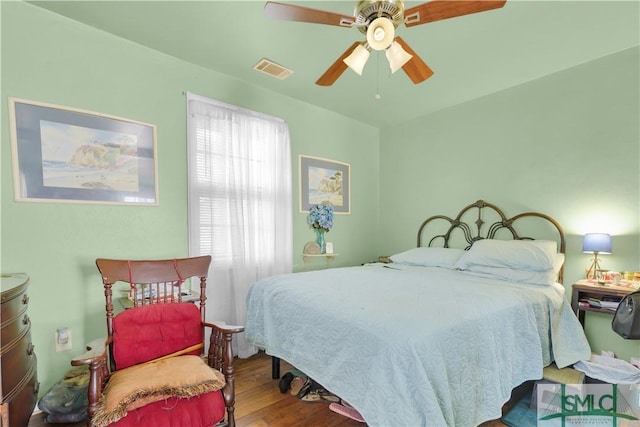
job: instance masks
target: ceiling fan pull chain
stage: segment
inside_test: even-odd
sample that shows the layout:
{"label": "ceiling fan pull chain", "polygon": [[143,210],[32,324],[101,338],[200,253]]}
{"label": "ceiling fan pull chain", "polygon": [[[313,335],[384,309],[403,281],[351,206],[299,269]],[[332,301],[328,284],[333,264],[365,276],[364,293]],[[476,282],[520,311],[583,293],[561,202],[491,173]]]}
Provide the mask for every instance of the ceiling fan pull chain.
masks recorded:
{"label": "ceiling fan pull chain", "polygon": [[380,100],[381,98],[381,96],[379,92],[380,74],[379,71],[379,62],[380,52],[377,52],[376,56],[376,60],[377,64],[376,63],[377,73],[377,84],[375,98],[376,100]]}

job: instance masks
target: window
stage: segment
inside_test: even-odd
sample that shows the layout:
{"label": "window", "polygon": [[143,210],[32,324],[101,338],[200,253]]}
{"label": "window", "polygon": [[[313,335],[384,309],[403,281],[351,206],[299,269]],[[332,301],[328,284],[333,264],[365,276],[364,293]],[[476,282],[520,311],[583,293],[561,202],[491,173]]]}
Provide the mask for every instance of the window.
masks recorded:
{"label": "window", "polygon": [[189,94],[187,98],[188,104],[189,243],[191,255],[212,255],[212,269],[209,280],[215,280],[215,288],[226,287],[229,297],[226,301],[214,301],[215,319],[223,319],[235,324],[243,324],[246,320],[245,296],[250,286],[259,279],[271,275],[292,272],[292,219],[291,158],[288,125],[282,120]]}

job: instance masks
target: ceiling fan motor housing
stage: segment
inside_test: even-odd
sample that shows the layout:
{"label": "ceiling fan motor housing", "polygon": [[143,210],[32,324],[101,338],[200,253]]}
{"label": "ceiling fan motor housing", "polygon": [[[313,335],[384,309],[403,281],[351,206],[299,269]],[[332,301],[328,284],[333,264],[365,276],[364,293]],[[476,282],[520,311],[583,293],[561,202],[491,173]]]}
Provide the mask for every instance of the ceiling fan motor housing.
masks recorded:
{"label": "ceiling fan motor housing", "polygon": [[390,20],[396,28],[404,22],[404,0],[359,0],[354,13],[355,21],[355,25],[363,35],[367,33],[368,24],[379,17],[384,17]]}

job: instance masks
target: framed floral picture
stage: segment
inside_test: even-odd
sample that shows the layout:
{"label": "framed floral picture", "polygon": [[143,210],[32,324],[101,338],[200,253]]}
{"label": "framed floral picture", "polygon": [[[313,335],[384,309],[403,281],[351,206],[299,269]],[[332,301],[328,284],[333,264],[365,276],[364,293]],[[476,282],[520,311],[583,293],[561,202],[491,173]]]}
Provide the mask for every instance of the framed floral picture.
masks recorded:
{"label": "framed floral picture", "polygon": [[332,205],[336,214],[350,214],[350,166],[349,164],[323,158],[299,155],[299,168],[300,208],[300,212],[308,212],[312,206],[324,203],[328,203]]}
{"label": "framed floral picture", "polygon": [[10,131],[14,177],[15,201],[154,205],[158,205],[156,129],[154,125],[94,112],[56,105],[13,98],[9,98]]}

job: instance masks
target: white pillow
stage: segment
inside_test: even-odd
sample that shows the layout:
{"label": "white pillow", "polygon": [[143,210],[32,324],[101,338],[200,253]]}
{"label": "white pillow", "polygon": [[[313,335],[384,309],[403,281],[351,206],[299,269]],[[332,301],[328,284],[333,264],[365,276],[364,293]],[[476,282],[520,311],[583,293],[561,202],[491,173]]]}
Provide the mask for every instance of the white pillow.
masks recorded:
{"label": "white pillow", "polygon": [[565,259],[565,254],[563,253],[558,253],[555,255],[553,268],[555,275],[555,276],[557,280],[560,271],[563,266]]}
{"label": "white pillow", "polygon": [[545,251],[549,255],[551,260],[552,260],[554,272],[555,272],[556,280],[565,260],[565,254],[558,252],[558,245],[555,241],[543,240],[527,240],[527,242],[534,245],[539,247]]}
{"label": "white pillow", "polygon": [[556,241],[544,240],[523,240],[526,242],[533,245],[538,247],[545,251],[549,256],[551,260],[555,260],[556,256],[558,253],[558,247]]}
{"label": "white pillow", "polygon": [[453,269],[457,261],[465,253],[464,249],[433,247],[419,247],[394,255],[390,257],[393,262],[399,264],[432,267],[440,267]]}
{"label": "white pillow", "polygon": [[556,275],[553,270],[541,271],[530,271],[504,267],[492,267],[479,265],[475,265],[467,270],[463,270],[464,273],[470,274],[478,276],[521,283],[546,286],[551,286],[556,280]]}
{"label": "white pillow", "polygon": [[466,270],[471,268],[476,265],[482,266],[508,268],[529,271],[535,271],[544,272],[549,270],[553,271],[555,258],[555,254],[552,256],[544,250],[530,241],[518,240],[502,240],[484,239],[474,242],[471,248],[463,254],[457,262],[455,267],[462,270]]}

